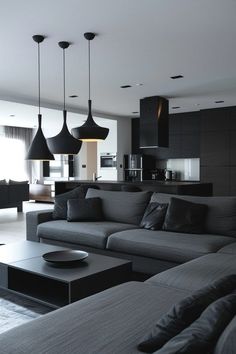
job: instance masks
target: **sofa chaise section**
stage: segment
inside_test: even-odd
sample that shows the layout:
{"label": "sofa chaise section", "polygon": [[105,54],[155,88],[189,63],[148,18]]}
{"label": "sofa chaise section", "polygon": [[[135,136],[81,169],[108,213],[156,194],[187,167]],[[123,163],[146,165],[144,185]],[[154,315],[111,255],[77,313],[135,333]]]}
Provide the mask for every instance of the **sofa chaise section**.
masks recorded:
{"label": "sofa chaise section", "polygon": [[84,299],[23,325],[4,333],[0,337],[0,342],[1,354],[19,353],[24,354],[47,354],[82,354],[86,353],[93,354],[138,354],[137,345],[149,328],[151,328],[158,318],[168,311],[172,305],[190,293],[182,290],[174,292],[166,287],[155,286],[145,283],[129,282]]}

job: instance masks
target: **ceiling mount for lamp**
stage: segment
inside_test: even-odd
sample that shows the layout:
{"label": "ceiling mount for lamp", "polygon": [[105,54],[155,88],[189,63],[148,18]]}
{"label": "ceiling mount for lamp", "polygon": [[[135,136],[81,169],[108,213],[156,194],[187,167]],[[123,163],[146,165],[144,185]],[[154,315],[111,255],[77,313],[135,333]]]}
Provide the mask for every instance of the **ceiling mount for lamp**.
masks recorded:
{"label": "ceiling mount for lamp", "polygon": [[43,41],[45,37],[41,35],[35,35],[31,38],[38,44],[38,106],[39,110],[38,117],[38,129],[34,138],[31,144],[28,152],[26,156],[26,159],[31,160],[41,160],[43,161],[54,160],[54,156],[53,155],[50,151],[43,133],[41,125],[42,125],[41,104],[40,78],[40,43],[43,42]]}
{"label": "ceiling mount for lamp", "polygon": [[79,152],[81,148],[82,142],[77,139],[71,135],[68,129],[66,119],[67,121],[67,112],[65,106],[65,49],[69,48],[70,43],[66,41],[62,41],[58,43],[59,47],[63,49],[63,99],[64,103],[63,108],[63,120],[64,120],[62,128],[60,132],[60,133],[53,137],[47,139],[47,143],[51,151],[55,154],[75,155]]}
{"label": "ceiling mount for lamp", "polygon": [[90,32],[86,32],[85,34],[84,32],[84,36],[88,41],[88,59],[89,59],[88,63],[89,75],[89,89],[88,110],[88,116],[86,121],[82,126],[75,128],[72,129],[72,133],[74,137],[85,142],[93,142],[105,140],[109,132],[109,129],[104,127],[100,127],[94,120],[92,116],[92,107],[90,83],[90,41],[94,39],[95,37],[95,33]]}

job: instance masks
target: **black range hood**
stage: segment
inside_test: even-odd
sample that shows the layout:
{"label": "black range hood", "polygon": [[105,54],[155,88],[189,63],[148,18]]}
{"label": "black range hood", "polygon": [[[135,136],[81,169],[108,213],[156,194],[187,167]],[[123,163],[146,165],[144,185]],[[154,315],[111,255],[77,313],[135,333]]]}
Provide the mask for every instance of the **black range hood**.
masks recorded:
{"label": "black range hood", "polygon": [[151,97],[147,97],[140,100],[140,148],[148,148],[169,147],[169,101],[163,97],[157,96],[153,96]]}

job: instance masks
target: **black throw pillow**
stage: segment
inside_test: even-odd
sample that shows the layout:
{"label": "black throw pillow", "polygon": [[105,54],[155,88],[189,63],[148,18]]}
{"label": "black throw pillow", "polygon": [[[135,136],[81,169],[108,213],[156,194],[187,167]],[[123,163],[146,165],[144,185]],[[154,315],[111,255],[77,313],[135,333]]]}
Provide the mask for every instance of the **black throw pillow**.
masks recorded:
{"label": "black throw pillow", "polygon": [[6,185],[7,183],[6,179],[2,179],[4,180],[0,180],[0,185]]}
{"label": "black throw pillow", "polygon": [[206,215],[207,211],[207,206],[203,204],[199,204],[176,198],[172,197],[168,208],[163,226],[163,230],[178,232],[187,233],[195,233],[199,234],[204,232]]}
{"label": "black throw pillow", "polygon": [[177,335],[197,319],[206,308],[213,302],[224,296],[229,294],[236,289],[236,275],[232,275],[226,276],[221,278],[209,285],[195,292],[189,296],[183,299],[172,307],[167,313],[160,318],[153,328],[150,333],[148,333],[138,345],[138,350],[148,353],[153,353],[154,351],[159,349],[172,338]]}
{"label": "black throw pillow", "polygon": [[17,181],[9,179],[9,182],[7,183],[12,184],[27,184],[30,182],[28,180],[22,181]]}
{"label": "black throw pillow", "polygon": [[156,202],[150,202],[147,207],[144,214],[140,224],[140,227],[147,229],[154,230],[158,230],[162,229],[163,223],[164,222],[168,206],[168,204],[164,204]]}
{"label": "black throw pillow", "polygon": [[67,219],[67,201],[70,199],[74,199],[78,198],[82,199],[85,198],[88,189],[90,188],[99,189],[99,187],[94,185],[89,184],[85,184],[78,187],[77,187],[72,190],[62,194],[55,196],[54,205],[53,215],[53,219]]}
{"label": "black throw pillow", "polygon": [[193,354],[208,353],[212,352],[220,335],[232,319],[236,314],[236,294],[232,294],[221,298],[209,305],[206,310],[202,313],[200,317],[178,335],[174,337],[159,350],[155,351],[156,354]]}
{"label": "black throw pillow", "polygon": [[78,199],[72,199],[68,200],[67,205],[67,221],[71,222],[74,221],[103,221],[102,202],[100,198],[92,198],[80,199],[76,198]]}

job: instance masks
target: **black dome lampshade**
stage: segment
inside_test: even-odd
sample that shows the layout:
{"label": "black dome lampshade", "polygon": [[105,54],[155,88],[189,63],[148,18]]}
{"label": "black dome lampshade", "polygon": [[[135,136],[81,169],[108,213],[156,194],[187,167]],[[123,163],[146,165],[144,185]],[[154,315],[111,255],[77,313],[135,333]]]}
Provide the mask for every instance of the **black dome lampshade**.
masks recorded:
{"label": "black dome lampshade", "polygon": [[89,90],[88,111],[88,116],[86,121],[82,126],[78,127],[72,129],[72,133],[75,138],[85,142],[93,142],[105,140],[109,132],[109,129],[104,127],[100,127],[94,120],[92,116],[92,102],[90,96],[90,41],[94,39],[95,35],[95,34],[90,32],[86,32],[85,34],[84,32],[84,36],[88,41],[88,56],[89,62],[88,60],[89,68]]}
{"label": "black dome lampshade", "polygon": [[65,108],[65,50],[70,46],[69,42],[62,41],[57,44],[63,49],[63,87],[64,99],[63,120],[64,120],[62,128],[60,132],[60,133],[53,137],[47,139],[47,143],[52,153],[55,154],[76,155],[80,151],[82,143],[81,141],[72,136],[68,129],[66,119],[67,121],[67,112]]}
{"label": "black dome lampshade", "polygon": [[38,105],[39,109],[38,120],[38,129],[34,138],[31,144],[28,152],[26,156],[27,161],[28,160],[39,160],[43,161],[54,160],[54,156],[53,155],[50,151],[43,133],[41,125],[42,121],[42,116],[40,112],[41,104],[40,97],[41,99],[40,92],[40,43],[44,41],[44,36],[40,35],[35,35],[31,38],[38,44]]}

